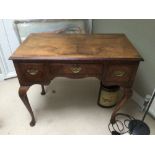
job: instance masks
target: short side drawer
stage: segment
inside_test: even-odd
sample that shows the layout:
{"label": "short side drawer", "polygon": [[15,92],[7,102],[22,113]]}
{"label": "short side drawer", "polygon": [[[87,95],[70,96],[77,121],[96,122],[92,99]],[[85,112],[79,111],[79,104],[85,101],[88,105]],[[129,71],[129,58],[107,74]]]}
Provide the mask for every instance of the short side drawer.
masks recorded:
{"label": "short side drawer", "polygon": [[106,82],[110,82],[114,84],[122,84],[127,86],[131,86],[133,83],[136,73],[139,63],[112,63],[107,65],[106,64],[106,68],[104,80]]}
{"label": "short side drawer", "polygon": [[48,78],[47,79],[48,75],[48,68],[46,64],[47,63],[30,63],[24,62],[18,63],[16,62],[14,63],[15,67],[18,77],[20,84],[24,85],[31,84],[39,84],[45,82]]}

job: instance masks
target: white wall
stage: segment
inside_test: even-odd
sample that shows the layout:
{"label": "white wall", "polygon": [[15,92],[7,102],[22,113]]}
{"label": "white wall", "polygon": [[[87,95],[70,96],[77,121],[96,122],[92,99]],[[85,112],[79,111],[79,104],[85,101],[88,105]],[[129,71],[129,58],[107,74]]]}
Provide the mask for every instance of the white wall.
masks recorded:
{"label": "white wall", "polygon": [[147,94],[152,94],[153,91],[155,87],[155,20],[108,20],[104,20],[100,19],[98,20],[93,20],[93,32],[96,33],[125,33],[129,39],[137,49],[141,55],[144,59],[144,62],[141,62],[136,77],[134,85],[134,88],[138,94],[139,94],[144,97],[146,93]]}

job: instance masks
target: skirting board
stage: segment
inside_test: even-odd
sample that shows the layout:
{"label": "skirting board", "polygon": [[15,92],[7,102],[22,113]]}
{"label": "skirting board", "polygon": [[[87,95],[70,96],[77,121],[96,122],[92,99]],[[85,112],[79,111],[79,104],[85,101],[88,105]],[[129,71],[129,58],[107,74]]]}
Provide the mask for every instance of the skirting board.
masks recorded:
{"label": "skirting board", "polygon": [[0,74],[0,81],[4,80],[4,78],[3,74]]}
{"label": "skirting board", "polygon": [[7,74],[4,79],[7,79],[12,78],[17,76],[18,75],[14,72],[11,72]]}
{"label": "skirting board", "polygon": [[[143,97],[137,93],[137,92],[133,90],[133,92],[132,99],[139,105],[140,109],[142,109],[144,101],[144,97]],[[155,118],[155,114],[154,109],[150,107],[149,114],[154,118]]]}
{"label": "skirting board", "polygon": [[12,72],[4,76],[3,74],[0,74],[0,81],[2,81],[6,79],[13,78],[17,76],[16,73]]}
{"label": "skirting board", "polygon": [[141,109],[143,107],[144,99],[143,97],[138,94],[134,89],[133,92],[132,98],[137,104],[138,102],[138,104],[140,107]]}

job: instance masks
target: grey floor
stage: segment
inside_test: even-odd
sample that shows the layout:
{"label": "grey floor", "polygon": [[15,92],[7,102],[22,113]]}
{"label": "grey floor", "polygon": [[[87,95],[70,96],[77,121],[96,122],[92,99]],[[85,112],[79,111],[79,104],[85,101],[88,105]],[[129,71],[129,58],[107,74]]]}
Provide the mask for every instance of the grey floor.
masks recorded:
{"label": "grey floor", "polygon": [[[41,89],[40,85],[36,85],[32,86],[28,92],[28,96],[34,112],[37,122],[36,127],[30,127],[29,124],[30,118],[29,114],[21,101],[18,96],[18,92],[19,84],[17,78],[6,80],[0,82],[0,134],[73,134],[101,134],[105,135],[110,134],[108,130],[108,125],[111,114],[113,109],[107,109],[101,108],[96,104],[98,95],[99,83],[98,79],[92,78],[82,79],[78,80],[74,80],[63,78],[57,78],[51,82],[51,83],[46,89],[47,94],[44,96],[40,96]],[[142,118],[142,113],[137,105],[133,100],[129,100],[121,111],[128,114],[132,115],[137,118]],[[151,134],[155,134],[155,121],[149,116],[147,116],[146,121],[151,129]]]}

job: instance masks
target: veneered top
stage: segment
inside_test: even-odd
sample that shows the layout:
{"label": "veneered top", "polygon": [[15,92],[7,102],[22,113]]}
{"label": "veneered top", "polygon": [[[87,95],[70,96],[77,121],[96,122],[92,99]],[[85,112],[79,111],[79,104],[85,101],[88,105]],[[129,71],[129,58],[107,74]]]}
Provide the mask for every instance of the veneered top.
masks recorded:
{"label": "veneered top", "polygon": [[124,34],[63,34],[43,33],[33,33],[20,45],[10,58],[12,60],[103,60],[110,60],[108,59],[117,60],[125,59],[140,60],[138,61],[143,60],[137,51]]}

